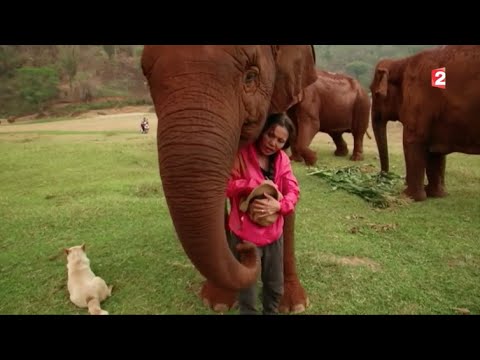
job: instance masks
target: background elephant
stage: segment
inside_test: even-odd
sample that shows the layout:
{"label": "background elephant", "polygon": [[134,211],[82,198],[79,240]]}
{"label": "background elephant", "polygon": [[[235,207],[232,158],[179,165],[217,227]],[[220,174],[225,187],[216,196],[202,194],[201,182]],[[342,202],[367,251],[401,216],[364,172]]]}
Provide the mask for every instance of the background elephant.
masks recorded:
{"label": "background elephant", "polygon": [[[234,156],[240,147],[255,140],[258,136],[269,113],[285,112],[295,102],[302,89],[316,80],[313,46],[208,46],[198,45],[194,46],[145,46],[142,56],[142,70],[147,79],[158,119],[157,142],[160,174],[166,199],[176,232],[186,253],[194,265],[207,280],[202,290],[203,299],[213,305],[225,304],[232,305],[236,291],[256,281],[257,268],[254,250],[249,252],[242,264],[237,261],[228,247],[224,224],[224,207],[227,178],[233,165]],[[300,302],[306,303],[305,294],[296,276],[293,249],[293,214],[285,220],[285,300],[301,297]]]}
{"label": "background elephant", "polygon": [[[432,197],[445,197],[445,177],[446,155],[453,152],[472,154],[480,154],[480,124],[478,120],[480,109],[480,46],[458,46],[444,46],[421,52],[412,56],[397,60],[386,59],[378,62],[370,88],[372,96],[372,122],[380,158],[382,171],[389,172],[389,164],[386,131],[386,121],[391,120],[399,120],[403,125],[403,144],[406,167],[406,184],[405,194],[417,201],[425,200],[427,196]],[[432,87],[432,70],[446,67],[446,89]],[[425,171],[428,179],[428,185],[424,186]]]}
{"label": "background elephant", "polygon": [[354,141],[354,148],[350,160],[363,160],[363,139],[368,127],[370,112],[370,100],[367,92],[356,79],[346,75],[317,70],[318,77],[315,83],[305,89],[302,100],[287,111],[289,115],[297,126],[298,134],[296,143],[292,145],[292,159],[298,161],[305,160],[306,165],[314,165],[317,160],[317,154],[308,147],[318,131],[330,134],[336,146],[335,156],[344,156],[348,154],[348,147],[342,136],[344,132],[352,133]]}

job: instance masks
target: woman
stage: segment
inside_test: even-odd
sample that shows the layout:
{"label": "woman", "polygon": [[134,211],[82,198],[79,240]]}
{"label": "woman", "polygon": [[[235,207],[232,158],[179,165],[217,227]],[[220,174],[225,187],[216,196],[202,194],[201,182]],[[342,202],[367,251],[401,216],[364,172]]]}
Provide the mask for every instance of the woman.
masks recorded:
{"label": "woman", "polygon": [[[257,252],[261,262],[261,278],[263,285],[263,314],[276,314],[283,292],[283,232],[284,216],[292,212],[299,198],[299,189],[298,182],[292,171],[289,158],[285,151],[295,139],[295,129],[291,121],[285,113],[272,115],[268,118],[264,128],[257,141],[241,149],[237,155],[232,173],[227,186],[227,196],[230,200],[231,208],[229,219],[229,228],[231,232],[231,243],[232,251],[240,242],[251,242],[257,246]],[[256,314],[256,284],[239,292],[239,302],[240,314]],[[258,192],[264,192],[262,198],[258,198]]]}

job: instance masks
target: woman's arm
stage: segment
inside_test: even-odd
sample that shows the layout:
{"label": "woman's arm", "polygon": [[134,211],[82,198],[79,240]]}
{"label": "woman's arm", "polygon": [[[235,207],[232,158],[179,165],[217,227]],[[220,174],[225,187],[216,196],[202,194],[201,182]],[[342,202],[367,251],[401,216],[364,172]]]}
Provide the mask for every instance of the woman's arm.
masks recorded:
{"label": "woman's arm", "polygon": [[241,153],[239,153],[235,159],[234,163],[227,185],[226,196],[230,198],[240,196],[244,194],[247,196],[254,189],[255,185],[254,181],[251,179],[247,180],[244,175],[244,171],[242,171],[241,161]]}
{"label": "woman's arm", "polygon": [[285,215],[283,216],[290,214],[294,209],[298,201],[300,193],[299,185],[297,179],[293,173],[291,165],[290,160],[286,155],[282,163],[283,166],[281,167],[285,169],[285,173],[282,177],[282,187],[281,191],[283,195],[283,199],[280,200],[280,214]]}
{"label": "woman's arm", "polygon": [[243,193],[246,197],[255,187],[254,182],[252,179],[248,180],[244,179],[236,179],[230,178],[227,185],[226,196],[230,198],[233,197],[241,196]]}

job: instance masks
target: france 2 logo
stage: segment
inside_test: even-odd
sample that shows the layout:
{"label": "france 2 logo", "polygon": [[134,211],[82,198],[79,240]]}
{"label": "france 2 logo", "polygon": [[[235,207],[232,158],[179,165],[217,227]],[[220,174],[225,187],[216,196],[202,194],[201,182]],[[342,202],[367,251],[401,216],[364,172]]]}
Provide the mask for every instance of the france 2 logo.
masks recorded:
{"label": "france 2 logo", "polygon": [[444,89],[446,88],[446,68],[444,67],[442,68],[433,69],[431,75],[431,79],[432,87],[434,87]]}

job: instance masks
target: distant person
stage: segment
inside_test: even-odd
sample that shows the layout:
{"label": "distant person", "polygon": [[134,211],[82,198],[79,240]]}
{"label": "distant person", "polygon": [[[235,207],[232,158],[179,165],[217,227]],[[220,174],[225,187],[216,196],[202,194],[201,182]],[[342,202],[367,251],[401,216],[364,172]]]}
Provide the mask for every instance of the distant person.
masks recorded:
{"label": "distant person", "polygon": [[144,117],[140,125],[141,129],[141,133],[146,134],[148,133],[149,129],[149,124],[148,119]]}

